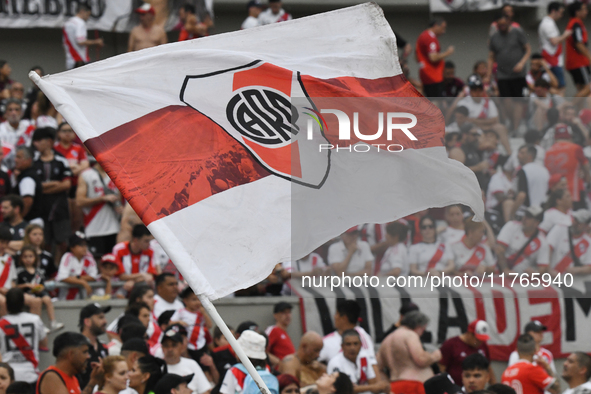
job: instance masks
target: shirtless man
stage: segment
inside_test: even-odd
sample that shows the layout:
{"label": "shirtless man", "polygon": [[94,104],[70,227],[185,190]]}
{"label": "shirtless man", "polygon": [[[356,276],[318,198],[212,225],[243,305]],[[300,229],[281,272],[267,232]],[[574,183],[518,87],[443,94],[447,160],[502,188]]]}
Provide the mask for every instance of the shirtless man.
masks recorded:
{"label": "shirtless man", "polygon": [[134,11],[139,14],[141,24],[133,28],[130,34],[128,46],[128,52],[135,51],[156,46],[167,43],[167,37],[164,29],[160,26],[155,25],[154,21],[155,17],[155,9],[149,4],[145,3]]}
{"label": "shirtless man", "polygon": [[387,336],[381,344],[377,356],[378,366],[381,371],[385,369],[389,370],[391,391],[393,394],[410,393],[425,394],[423,382],[433,376],[433,372],[430,366],[441,359],[441,353],[438,349],[431,353],[424,350],[421,343],[420,338],[427,326],[429,319],[426,315],[418,311],[413,311],[405,315],[399,328]]}
{"label": "shirtless man", "polygon": [[298,378],[302,387],[313,384],[326,372],[326,366],[317,361],[323,346],[323,341],[321,336],[313,331],[310,331],[302,336],[299,347],[295,354],[287,356],[282,360],[279,366],[279,371],[283,374],[289,374]]}

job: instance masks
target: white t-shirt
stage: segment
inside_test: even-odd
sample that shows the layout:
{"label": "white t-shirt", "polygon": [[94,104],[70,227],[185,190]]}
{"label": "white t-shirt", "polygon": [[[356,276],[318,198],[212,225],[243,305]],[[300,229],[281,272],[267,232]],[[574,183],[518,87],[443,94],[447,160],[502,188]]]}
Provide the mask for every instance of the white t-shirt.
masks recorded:
{"label": "white t-shirt", "polygon": [[154,297],[154,302],[153,313],[156,319],[164,312],[168,310],[174,310],[176,311],[184,307],[183,303],[179,299],[175,299],[173,303],[170,303],[166,301],[160,296],[157,293]]}
{"label": "white t-shirt", "polygon": [[[98,211],[96,209],[100,203],[91,207],[86,207],[82,208],[85,220],[85,235],[88,237],[99,237],[118,233],[120,229],[120,221],[114,209],[110,204],[104,203]],[[115,186],[106,173],[102,178],[102,182],[98,171],[89,167],[80,174],[87,187],[87,192],[86,197],[91,198],[97,198],[106,195],[103,184],[111,189],[117,190]]]}
{"label": "white t-shirt", "polygon": [[252,16],[248,16],[244,21],[241,26],[241,29],[247,29],[255,27],[260,26],[260,23],[258,19]]}
{"label": "white t-shirt", "polygon": [[[363,348],[361,349],[358,355],[355,364],[346,358],[342,352],[338,354],[329,361],[327,368],[327,373],[331,374],[334,372],[340,372],[348,375],[353,383],[360,386],[368,384],[370,379],[374,379],[376,376],[373,367],[376,363],[372,363]],[[362,394],[370,393],[368,392],[362,392]]]}
{"label": "white t-shirt", "polygon": [[539,229],[548,234],[555,225],[570,226],[572,225],[572,210],[570,210],[566,213],[564,213],[555,208],[550,208],[544,212],[543,220],[539,226]]}
{"label": "white t-shirt", "polygon": [[212,385],[207,379],[201,368],[196,361],[188,358],[181,357],[180,362],[173,365],[167,363],[168,373],[176,374],[182,376],[186,376],[192,374],[196,374],[188,385],[188,387],[196,394],[201,394],[211,389]]}
{"label": "white t-shirt", "polygon": [[498,111],[496,106],[494,102],[487,98],[481,98],[480,102],[476,102],[473,97],[466,97],[457,102],[457,107],[464,106],[469,110],[468,118],[475,118],[488,119],[498,117]]}
{"label": "white t-shirt", "polygon": [[[528,268],[535,268],[537,265],[546,267],[549,263],[549,247],[544,235],[539,231],[537,236],[517,259],[511,269],[516,272],[522,273]],[[513,256],[520,250],[530,237],[524,235],[522,223],[518,221],[510,221],[505,224],[501,230],[497,238],[498,242],[506,247],[505,257],[509,260],[514,260]]]}
{"label": "white t-shirt", "polygon": [[87,47],[78,44],[87,40],[87,35],[86,22],[77,16],[74,16],[67,21],[64,25],[62,35],[62,42],[64,47],[66,58],[66,68],[70,69],[74,68],[76,61],[81,61],[88,62],[88,56]]}
{"label": "white t-shirt", "polygon": [[522,166],[522,170],[524,171],[526,177],[529,201],[529,206],[540,206],[545,202],[550,176],[549,171],[543,166],[535,162],[531,162]]}
{"label": "white t-shirt", "polygon": [[511,190],[513,186],[513,182],[509,179],[507,177],[503,171],[497,171],[490,179],[487,191],[486,200],[486,209],[491,210],[495,208],[499,203],[497,199],[494,194],[502,191],[506,195]]}
{"label": "white t-shirt", "polygon": [[[39,342],[47,337],[46,336],[43,323],[38,315],[24,312],[14,315],[9,314],[3,317],[10,325],[19,327],[16,329],[7,327],[10,335],[15,330],[27,343],[32,353],[28,355],[39,361]],[[2,356],[2,361],[10,364],[15,371],[15,381],[24,381],[29,383],[33,383],[37,381],[39,372],[32,362],[18,349],[14,341],[8,338],[4,330],[0,329],[0,352]]]}
{"label": "white t-shirt", "polygon": [[[357,249],[353,254],[345,273],[355,273],[364,269],[367,261],[375,261],[368,242],[357,240]],[[330,246],[328,252],[328,261],[330,265],[337,263],[343,262],[346,258],[348,254],[348,250],[343,241],[339,241]]]}
{"label": "white t-shirt", "polygon": [[571,389],[571,388],[566,389],[562,394],[591,394],[591,382],[588,381],[576,387]]}
{"label": "white t-shirt", "polygon": [[[342,351],[342,338],[338,331],[335,331],[327,335],[323,338],[323,347],[320,353],[318,360],[327,363],[334,357]],[[376,359],[373,340],[370,336],[362,327],[356,326],[355,330],[360,334],[362,349],[366,351],[370,361],[371,361],[372,365],[376,363]]]}
{"label": "white t-shirt", "polygon": [[495,261],[492,255],[490,248],[486,244],[480,243],[469,249],[462,240],[451,244],[451,250],[456,269],[459,271],[464,271],[468,273],[473,273],[482,263],[487,267],[492,267],[495,265]]}
{"label": "white t-shirt", "polygon": [[438,237],[441,243],[442,242],[450,245],[461,240],[465,234],[465,230],[461,229],[456,229],[448,226],[447,228],[440,233]]}
{"label": "white t-shirt", "polygon": [[[555,55],[561,44],[555,46],[550,43],[550,38],[556,38],[560,36],[560,32],[557,26],[555,21],[549,16],[545,16],[540,23],[538,30],[539,41],[541,50],[547,52],[547,54],[552,56]],[[558,61],[558,66],[563,66],[563,57],[564,56],[560,55]]]}
{"label": "white t-shirt", "polygon": [[[518,150],[514,150],[511,154],[509,158],[503,167],[504,170],[514,173],[521,167],[517,156],[518,154]],[[546,151],[541,145],[535,145],[536,151],[536,157],[534,163],[544,166],[545,155]],[[544,139],[545,139],[550,131],[545,134]],[[554,142],[552,141],[550,145]]]}
{"label": "white t-shirt", "polygon": [[[552,229],[547,236],[547,240],[552,250],[550,262],[551,269],[556,269],[562,260],[569,256],[571,261],[565,268],[573,265],[570,248],[568,232],[569,227],[566,226],[556,225]],[[585,233],[578,238],[572,238],[573,246],[577,254],[582,253],[579,257],[579,259],[583,265],[587,265],[591,264],[591,238]],[[563,269],[559,269],[559,271],[563,271]]]}
{"label": "white t-shirt", "polygon": [[17,128],[13,128],[8,121],[2,122],[0,125],[0,142],[2,146],[16,147],[20,142],[27,146],[31,146],[31,135],[26,134],[27,129],[31,126],[31,122],[29,120],[21,119]]}
{"label": "white t-shirt", "polygon": [[281,9],[278,14],[273,14],[272,10],[269,7],[267,10],[263,11],[259,14],[258,18],[260,25],[266,25],[278,22],[286,21],[292,19],[291,15],[285,12],[285,10]]}
{"label": "white t-shirt", "polygon": [[428,243],[422,242],[411,246],[409,250],[408,262],[409,266],[412,264],[417,264],[417,269],[422,272],[426,272],[429,263],[434,256],[438,251],[440,247],[443,248],[443,253],[440,259],[436,263],[434,268],[439,271],[443,270],[449,260],[453,260],[453,255],[449,246],[442,242]]}
{"label": "white t-shirt", "polygon": [[296,261],[292,268],[297,272],[312,272],[314,269],[319,268],[323,269],[328,268],[322,257],[316,253],[312,253],[305,258]]}
{"label": "white t-shirt", "polygon": [[395,268],[401,268],[400,276],[407,276],[409,272],[408,257],[408,252],[406,246],[401,242],[393,246],[390,246],[385,252],[383,257],[381,261],[380,270],[380,275],[385,275],[389,272]]}
{"label": "white t-shirt", "polygon": [[[87,275],[94,278],[98,278],[98,270],[96,262],[91,254],[88,253],[80,260],[68,251],[61,259],[56,279],[56,281],[61,281],[69,277],[74,277]],[[60,299],[75,299],[79,296],[79,291],[78,287],[72,287],[68,289],[60,289],[59,296]]]}

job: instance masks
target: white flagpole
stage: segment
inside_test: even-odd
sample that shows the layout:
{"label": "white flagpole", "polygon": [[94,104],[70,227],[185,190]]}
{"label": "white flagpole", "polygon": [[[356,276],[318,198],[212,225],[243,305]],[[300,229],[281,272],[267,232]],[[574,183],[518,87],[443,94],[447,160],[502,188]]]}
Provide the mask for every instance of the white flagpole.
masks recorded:
{"label": "white flagpole", "polygon": [[[217,311],[215,307],[207,297],[207,296],[197,294],[204,308],[233,348],[236,354],[251,376],[263,394],[271,394],[269,390],[258,373],[248,357],[236,339],[233,335],[224,321]],[[221,375],[219,379],[224,379]]]}

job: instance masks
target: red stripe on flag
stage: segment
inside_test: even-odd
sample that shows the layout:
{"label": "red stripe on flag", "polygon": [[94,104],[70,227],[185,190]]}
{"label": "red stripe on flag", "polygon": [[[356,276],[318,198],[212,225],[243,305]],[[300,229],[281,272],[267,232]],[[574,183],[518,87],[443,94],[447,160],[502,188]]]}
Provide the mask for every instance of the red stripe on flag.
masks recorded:
{"label": "red stripe on flag", "polygon": [[259,67],[253,69],[237,72],[234,74],[233,85],[233,91],[237,90],[243,87],[258,86],[263,86],[272,88],[282,92],[291,97],[291,89],[293,72],[287,69],[279,67],[269,63],[265,63]]}

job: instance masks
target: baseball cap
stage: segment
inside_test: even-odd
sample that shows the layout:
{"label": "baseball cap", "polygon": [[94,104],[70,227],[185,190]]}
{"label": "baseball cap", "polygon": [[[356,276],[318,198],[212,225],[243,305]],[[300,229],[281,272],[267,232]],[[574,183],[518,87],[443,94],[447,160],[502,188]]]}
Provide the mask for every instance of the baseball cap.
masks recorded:
{"label": "baseball cap", "polygon": [[536,206],[531,206],[526,209],[525,210],[525,214],[539,220],[543,219],[540,217],[543,213],[543,209],[539,206],[534,205]]}
{"label": "baseball cap", "polygon": [[291,310],[293,309],[292,305],[286,302],[280,302],[276,304],[275,303],[273,314],[282,312],[286,310]]}
{"label": "baseball cap", "polygon": [[167,327],[167,331],[170,330],[172,330],[178,333],[183,336],[187,336],[188,334],[186,327],[181,324],[177,323],[173,324],[171,324],[171,325]]}
{"label": "baseball cap", "polygon": [[424,382],[423,384],[426,394],[452,394],[463,393],[462,389],[456,384],[449,374],[445,373],[441,373],[434,376]]}
{"label": "baseball cap", "polygon": [[489,334],[490,330],[489,326],[487,322],[483,320],[476,320],[472,321],[468,327],[468,332],[473,333],[478,340],[485,342],[489,340],[490,338]]}
{"label": "baseball cap", "polygon": [[349,234],[354,233],[359,231],[359,226],[354,226],[345,231],[345,233]]}
{"label": "baseball cap", "polygon": [[265,360],[267,356],[265,350],[266,345],[266,341],[265,337],[251,330],[247,330],[242,333],[238,339],[238,342],[243,349],[245,353],[249,358],[261,360]]}
{"label": "baseball cap", "polygon": [[181,343],[183,342],[183,336],[177,331],[173,329],[169,328],[164,332],[161,341],[162,344],[167,339],[173,340],[174,342]]}
{"label": "baseball cap", "polygon": [[254,331],[258,331],[258,324],[252,321],[246,321],[241,323],[240,323],[236,330],[236,331],[240,336],[244,331],[249,330]]}
{"label": "baseball cap", "polygon": [[143,5],[135,9],[135,12],[139,14],[145,14],[149,13],[153,15],[155,15],[155,11],[151,4],[145,3]]}
{"label": "baseball cap", "polygon": [[121,351],[135,351],[141,353],[145,355],[150,355],[149,350],[147,344],[145,340],[140,338],[133,338],[126,341],[126,342],[122,344]]}
{"label": "baseball cap", "polygon": [[562,139],[570,139],[572,135],[572,131],[571,127],[563,123],[560,123],[555,126],[554,131],[554,136],[555,140]]}
{"label": "baseball cap", "polygon": [[470,89],[483,88],[483,84],[481,79],[478,75],[474,74],[472,74],[468,79],[467,84]]}
{"label": "baseball cap", "polygon": [[188,375],[183,377],[179,375],[173,374],[165,374],[158,381],[154,388],[154,394],[171,394],[171,390],[177,387],[181,384],[184,383],[188,384],[193,378],[195,374]]}
{"label": "baseball cap", "polygon": [[547,327],[540,322],[536,320],[533,320],[526,324],[524,331],[526,333],[532,331],[537,333],[542,332],[547,330]]}
{"label": "baseball cap", "polygon": [[86,245],[87,241],[86,242],[86,237],[82,232],[78,231],[77,231],[69,237],[68,242],[69,247],[77,246],[82,245]]}
{"label": "baseball cap", "polygon": [[107,313],[111,310],[111,306],[106,306],[102,307],[100,304],[96,303],[91,303],[82,308],[79,315],[79,319],[80,325],[82,325],[82,321],[87,318],[103,313]]}
{"label": "baseball cap", "polygon": [[247,10],[251,7],[256,7],[261,8],[264,6],[259,2],[261,1],[256,0],[252,0],[248,2],[246,7],[247,9]]}
{"label": "baseball cap", "polygon": [[578,222],[588,224],[591,220],[591,213],[589,210],[585,209],[580,209],[572,213],[572,217]]}
{"label": "baseball cap", "polygon": [[101,259],[101,264],[113,264],[117,265],[116,258],[116,256],[110,253],[109,254],[105,254]]}

